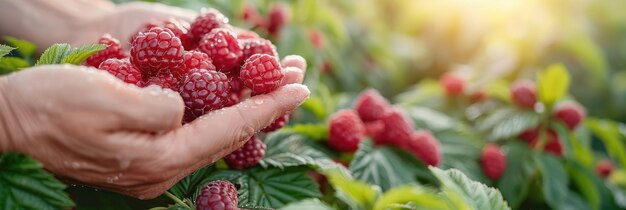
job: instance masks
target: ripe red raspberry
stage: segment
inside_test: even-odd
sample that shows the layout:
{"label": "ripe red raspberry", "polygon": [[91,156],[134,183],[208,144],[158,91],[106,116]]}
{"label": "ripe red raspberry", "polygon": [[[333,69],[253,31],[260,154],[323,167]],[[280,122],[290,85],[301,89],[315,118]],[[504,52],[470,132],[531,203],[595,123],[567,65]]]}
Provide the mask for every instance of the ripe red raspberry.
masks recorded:
{"label": "ripe red raspberry", "polygon": [[551,130],[546,131],[547,139],[544,149],[545,152],[548,152],[560,157],[563,156],[564,152],[563,146],[560,139],[555,131]]}
{"label": "ripe red raspberry", "polygon": [[239,71],[232,71],[227,74],[227,75],[230,81],[231,87],[231,92],[234,93],[240,93],[245,87],[243,83],[243,80],[242,82],[239,75]]}
{"label": "ripe red raspberry", "polygon": [[99,67],[101,63],[110,58],[116,58],[120,59],[124,58],[128,56],[126,52],[122,48],[119,41],[111,36],[110,34],[105,34],[99,39],[98,44],[103,44],[108,46],[101,51],[97,52],[86,59],[85,64],[88,66]]}
{"label": "ripe red raspberry", "polygon": [[524,131],[518,135],[518,138],[523,140],[530,145],[535,145],[538,139],[539,135],[539,127],[534,127]]}
{"label": "ripe red raspberry", "polygon": [[414,125],[412,120],[407,117],[403,112],[395,108],[392,108],[384,114],[380,121],[383,122],[384,128],[381,133],[374,137],[376,144],[381,145],[393,145],[402,147],[407,142],[411,140],[413,132]]}
{"label": "ripe red raspberry", "polygon": [[288,123],[290,115],[291,114],[285,114],[280,116],[276,119],[269,125],[262,130],[264,132],[272,132],[277,130],[281,128]]}
{"label": "ripe red raspberry", "polygon": [[242,18],[246,21],[245,22],[254,27],[262,27],[266,25],[265,20],[258,12],[256,8],[254,6],[250,4],[246,4],[243,9],[241,13]]}
{"label": "ripe red raspberry", "polygon": [[198,51],[195,50],[191,51],[185,51],[183,55],[183,61],[179,67],[174,69],[171,69],[171,73],[180,78],[187,74],[188,71],[196,68],[201,69],[212,70],[216,71],[216,67],[212,63],[211,59],[205,53]]}
{"label": "ripe red raspberry", "polygon": [[381,135],[384,130],[385,127],[383,122],[380,120],[376,121],[366,122],[363,124],[365,125],[366,135],[370,136],[370,137],[374,138],[380,135]]}
{"label": "ripe red raspberry", "polygon": [[241,169],[251,167],[257,165],[264,156],[266,151],[266,145],[259,139],[255,136],[252,136],[242,147],[228,155],[224,159],[229,166],[234,169]]}
{"label": "ripe red raspberry", "polygon": [[158,27],[155,27],[144,33],[139,33],[134,41],[130,52],[131,56],[131,62],[139,68],[145,76],[152,76],[161,73],[171,73],[169,69],[176,69],[182,63],[184,50],[179,38],[174,35],[171,30]]}
{"label": "ripe red raspberry", "polygon": [[176,37],[180,39],[185,49],[190,49],[193,47],[190,39],[187,34],[191,24],[186,21],[178,19],[173,18],[169,18],[161,21],[151,21],[145,24],[135,33],[131,37],[130,42],[132,43],[139,33],[144,32],[142,33],[148,32],[151,28],[156,27],[160,27],[170,29]]}
{"label": "ripe red raspberry", "polygon": [[186,76],[179,89],[179,92],[185,104],[185,121],[189,122],[196,118],[201,116],[209,111],[222,108],[224,106],[228,99],[230,91],[230,85],[228,79],[225,74],[215,71],[203,69],[192,69]]}
{"label": "ripe red raspberry", "polygon": [[224,107],[229,107],[238,104],[240,101],[240,99],[237,93],[235,93],[231,92],[228,96],[228,97],[224,105]]}
{"label": "ripe red raspberry", "polygon": [[598,162],[595,169],[597,174],[601,176],[603,178],[607,178],[613,172],[614,168],[613,164],[610,160],[604,159]]}
{"label": "ripe red raspberry", "polygon": [[442,155],[440,149],[440,145],[437,139],[428,131],[417,131],[412,134],[410,140],[405,143],[402,147],[406,149],[412,153],[426,165],[437,166],[441,163]]}
{"label": "ripe red raspberry", "polygon": [[586,112],[584,107],[577,103],[573,101],[568,101],[559,104],[556,108],[554,112],[554,117],[562,121],[570,130],[574,130],[583,120],[585,116]]}
{"label": "ripe red raspberry", "polygon": [[164,73],[149,77],[143,81],[143,86],[156,85],[157,85],[163,88],[168,88],[175,91],[178,91],[180,86],[180,81],[177,76],[172,75],[174,74],[168,73]]}
{"label": "ripe red raspberry", "polygon": [[245,60],[255,54],[265,54],[273,56],[278,57],[278,52],[277,54],[276,48],[272,43],[271,41],[265,39],[259,38],[255,39],[247,39],[241,40],[243,55],[242,60]]}
{"label": "ripe red raspberry", "polygon": [[221,13],[218,10],[212,9],[203,10],[201,13],[190,26],[189,35],[191,39],[197,42],[205,35],[209,33],[214,29],[228,27],[228,19]]}
{"label": "ripe red raspberry", "polygon": [[498,145],[492,144],[488,144],[483,148],[482,152],[481,159],[480,159],[483,171],[490,179],[495,180],[499,179],[503,175],[506,170],[507,164],[506,157],[501,149]]}
{"label": "ripe red raspberry", "polygon": [[362,122],[355,111],[347,109],[343,109],[331,115],[329,121],[329,130],[328,145],[335,150],[341,152],[353,152],[357,150],[360,142],[365,136],[365,130],[364,126]]}
{"label": "ripe red raspberry", "polygon": [[360,117],[363,122],[370,122],[378,120],[392,107],[387,100],[383,97],[380,94],[377,90],[373,89],[369,89],[362,92],[356,100],[355,106],[354,108],[358,113]]}
{"label": "ripe red raspberry", "polygon": [[240,76],[241,79],[244,83],[244,85],[252,90],[253,94],[262,94],[271,92],[278,88],[281,84],[284,76],[280,65],[276,57],[264,54],[256,54],[247,59],[241,69]]}
{"label": "ripe red raspberry", "polygon": [[195,201],[196,207],[197,210],[238,210],[238,203],[237,190],[234,185],[230,182],[225,180],[217,180],[209,182],[205,187],[204,186],[201,190]]}
{"label": "ripe red raspberry", "polygon": [[309,31],[309,40],[312,45],[315,49],[319,50],[323,48],[325,43],[325,39],[324,36],[320,30],[316,29],[313,29]]}
{"label": "ripe red raspberry", "polygon": [[260,38],[260,36],[256,33],[252,31],[248,30],[239,29],[235,31],[238,39],[240,40],[251,39]]}
{"label": "ripe red raspberry", "polygon": [[212,31],[201,39],[198,45],[198,49],[203,52],[207,54],[219,71],[225,72],[229,71],[238,65],[241,60],[243,53],[242,49],[239,42],[234,34],[229,30],[220,28]]}
{"label": "ripe red raspberry", "polygon": [[462,94],[464,91],[466,83],[464,79],[457,75],[451,73],[447,73],[440,77],[440,83],[443,89],[445,94],[449,96],[456,96]]}
{"label": "ripe red raspberry", "polygon": [[284,4],[280,3],[272,5],[268,14],[268,22],[267,29],[270,35],[276,36],[281,29],[285,24],[289,22],[290,16],[290,10],[288,6]]}
{"label": "ripe red raspberry", "polygon": [[140,71],[133,66],[127,59],[122,59],[112,58],[108,59],[100,64],[99,69],[107,71],[111,74],[115,76],[126,83],[133,84],[138,86],[142,86],[141,81],[142,76]]}
{"label": "ripe red raspberry", "polygon": [[534,108],[534,106],[537,101],[537,96],[535,84],[529,80],[521,80],[514,83],[511,87],[511,98],[513,103],[521,107],[526,108]]}

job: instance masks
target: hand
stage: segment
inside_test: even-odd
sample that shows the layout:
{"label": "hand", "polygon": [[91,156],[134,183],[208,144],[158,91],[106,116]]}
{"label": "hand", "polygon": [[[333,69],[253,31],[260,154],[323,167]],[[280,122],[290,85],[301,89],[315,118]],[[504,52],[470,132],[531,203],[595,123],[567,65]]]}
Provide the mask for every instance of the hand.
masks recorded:
{"label": "hand", "polygon": [[272,122],[277,117],[298,107],[310,94],[306,86],[299,84],[303,79],[304,59],[298,56],[289,56],[283,60],[286,85],[269,94],[255,96],[235,106],[215,111],[184,126],[180,126],[184,108],[181,97],[175,92],[154,87],[142,88],[125,84],[106,72],[84,67],[64,65],[54,65],[34,67],[0,79],[0,151],[14,151],[27,154],[42,162],[45,168],[58,176],[73,179],[80,182],[144,199],[154,198],[168,189],[178,181],[192,172],[219,159],[242,146],[249,137]]}

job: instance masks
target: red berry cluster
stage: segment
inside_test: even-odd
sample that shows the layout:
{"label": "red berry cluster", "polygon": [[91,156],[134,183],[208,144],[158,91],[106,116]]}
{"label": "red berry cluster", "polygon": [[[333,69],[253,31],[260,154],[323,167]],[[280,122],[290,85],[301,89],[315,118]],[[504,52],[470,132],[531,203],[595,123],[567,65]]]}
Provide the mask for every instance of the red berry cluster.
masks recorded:
{"label": "red berry cluster", "polygon": [[195,201],[196,207],[197,210],[238,210],[238,202],[237,191],[235,187],[231,182],[224,180],[216,180],[210,182],[200,190],[200,192]]}
{"label": "red berry cluster", "polygon": [[440,77],[439,82],[444,94],[449,97],[456,97],[463,96],[471,103],[476,103],[484,101],[488,97],[487,92],[481,89],[477,90],[468,90],[467,86],[467,82],[465,78],[464,78],[459,75],[452,73],[446,73]]}
{"label": "red berry cluster", "polygon": [[430,132],[425,130],[415,131],[413,123],[404,112],[394,107],[374,89],[370,89],[361,93],[356,102],[354,110],[347,109],[341,110],[332,115],[329,120],[329,130],[328,145],[332,148],[340,152],[353,152],[357,150],[359,143],[366,135],[372,137],[377,145],[390,145],[399,147],[411,152],[425,164],[436,166],[441,162],[441,156],[440,145],[438,141]]}
{"label": "red berry cluster", "polygon": [[276,3],[271,6],[266,16],[261,15],[258,11],[254,6],[249,4],[245,5],[240,15],[246,22],[254,27],[257,27],[263,29],[272,36],[277,36],[282,28],[289,22],[290,18],[290,8],[286,5],[282,3]]}
{"label": "red berry cluster", "polygon": [[481,165],[484,172],[487,177],[493,180],[497,180],[503,175],[506,170],[506,164],[507,166],[506,157],[503,151],[498,145],[494,144],[488,144],[483,148],[480,160]]}

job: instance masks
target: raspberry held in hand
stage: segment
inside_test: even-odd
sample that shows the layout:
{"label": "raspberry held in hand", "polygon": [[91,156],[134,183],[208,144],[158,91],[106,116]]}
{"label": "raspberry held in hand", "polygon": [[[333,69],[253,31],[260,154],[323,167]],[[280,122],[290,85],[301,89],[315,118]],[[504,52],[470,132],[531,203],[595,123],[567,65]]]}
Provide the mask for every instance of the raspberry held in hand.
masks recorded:
{"label": "raspberry held in hand", "polygon": [[482,152],[481,159],[480,158],[482,168],[484,172],[490,179],[495,180],[499,179],[503,175],[506,170],[506,157],[501,149],[498,145],[493,144],[489,144],[483,148]]}
{"label": "raspberry held in hand", "polygon": [[255,54],[246,60],[245,64],[241,67],[240,77],[246,87],[250,88],[254,94],[262,94],[271,92],[280,87],[284,76],[280,65],[276,57],[270,55],[262,54]]}
{"label": "raspberry held in hand", "polygon": [[140,29],[131,37],[130,42],[132,43],[139,33],[144,32],[148,32],[151,28],[156,27],[160,27],[170,29],[176,37],[180,39],[186,49],[190,49],[194,46],[191,46],[191,41],[188,37],[188,31],[191,25],[186,21],[182,20],[173,18],[169,18],[162,21],[152,21],[147,23]]}
{"label": "raspberry held in hand", "polygon": [[440,149],[440,145],[437,139],[428,131],[416,131],[411,135],[411,139],[402,146],[408,150],[412,153],[425,164],[433,166],[437,166],[440,164],[442,157]]}
{"label": "raspberry held in hand", "polygon": [[228,72],[239,64],[241,60],[243,53],[239,42],[236,37],[231,31],[227,29],[220,28],[212,31],[201,39],[198,45],[198,50],[199,50],[207,54],[219,71]]}
{"label": "raspberry held in hand", "polygon": [[365,129],[363,124],[356,113],[352,110],[345,109],[337,112],[330,116],[329,126],[329,130],[328,145],[335,150],[341,152],[353,152],[357,150],[360,142],[365,136]]}
{"label": "raspberry held in hand", "polygon": [[228,79],[225,74],[215,71],[203,69],[192,69],[186,76],[179,89],[179,92],[185,104],[185,121],[189,122],[199,117],[212,110],[223,108],[228,99],[230,91],[230,85]]}
{"label": "raspberry held in hand", "polygon": [[276,50],[276,47],[268,40],[260,38],[256,38],[258,39],[245,39],[241,41],[242,45],[243,53],[243,60],[245,60],[255,54],[264,54],[271,55],[277,57],[278,57],[278,54]]}
{"label": "raspberry held in hand", "polygon": [[241,169],[251,167],[257,165],[262,158],[264,157],[266,149],[266,145],[259,139],[255,136],[252,136],[242,147],[228,155],[224,159],[229,166],[234,169]]}
{"label": "raspberry held in hand", "polygon": [[99,39],[98,44],[103,44],[108,46],[104,49],[95,53],[85,60],[85,64],[89,66],[99,67],[101,63],[110,58],[116,58],[120,59],[125,58],[129,55],[125,52],[122,48],[119,41],[111,36],[110,34],[105,34]]}
{"label": "raspberry held in hand", "polygon": [[152,76],[148,78],[144,81],[143,86],[156,85],[157,85],[163,88],[168,88],[172,90],[177,91],[178,90],[180,85],[180,81],[177,77],[170,73],[162,73],[164,74],[159,74],[155,76]]}
{"label": "raspberry held in hand", "polygon": [[369,122],[379,120],[391,107],[388,101],[383,97],[380,94],[377,90],[373,89],[368,89],[360,94],[356,101],[355,108],[359,115],[359,116],[363,122]]}
{"label": "raspberry held in hand", "polygon": [[216,67],[212,63],[212,62],[206,54],[202,52],[193,50],[195,51],[185,51],[183,55],[183,61],[179,67],[171,70],[172,73],[179,78],[181,78],[189,72],[189,70],[197,68],[201,69],[212,70],[216,71]]}
{"label": "raspberry held in hand", "polygon": [[261,131],[266,132],[272,132],[277,130],[281,128],[288,123],[290,115],[291,114],[285,114],[280,116],[272,122],[269,126],[266,127]]}
{"label": "raspberry held in hand", "polygon": [[144,33],[139,33],[134,41],[130,52],[131,56],[131,62],[139,68],[145,76],[152,76],[161,73],[171,73],[169,69],[175,69],[182,63],[184,50],[181,42],[179,38],[175,36],[171,30],[158,27],[155,27]]}
{"label": "raspberry held in hand", "polygon": [[231,182],[224,180],[216,180],[210,182],[204,187],[201,190],[199,194],[196,198],[195,202],[197,210],[237,210],[240,208],[237,207],[238,203],[237,191],[235,187]]}
{"label": "raspberry held in hand", "polygon": [[140,71],[133,66],[127,59],[120,59],[112,58],[108,59],[100,64],[99,69],[107,71],[111,74],[115,76],[125,82],[125,83],[134,84],[138,86],[142,86],[141,80],[142,76]]}
{"label": "raspberry held in hand", "polygon": [[514,104],[524,108],[528,108],[532,109],[537,101],[537,96],[535,84],[531,81],[527,80],[521,80],[514,83],[511,87],[511,98]]}
{"label": "raspberry held in hand", "polygon": [[190,37],[196,42],[200,40],[203,36],[209,33],[214,29],[219,28],[223,28],[228,26],[228,19],[222,13],[217,10],[213,9],[205,9],[201,13],[195,20],[191,25],[188,33]]}
{"label": "raspberry held in hand", "polygon": [[583,120],[585,116],[585,108],[579,104],[573,101],[567,101],[559,104],[556,108],[554,112],[554,118],[558,119],[564,123],[570,130],[574,130]]}

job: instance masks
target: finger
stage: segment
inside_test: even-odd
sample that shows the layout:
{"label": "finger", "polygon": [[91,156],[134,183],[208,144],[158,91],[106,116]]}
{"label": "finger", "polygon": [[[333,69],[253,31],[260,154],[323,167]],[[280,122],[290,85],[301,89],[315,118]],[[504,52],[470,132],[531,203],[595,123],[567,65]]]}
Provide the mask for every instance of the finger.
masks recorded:
{"label": "finger", "polygon": [[288,55],[281,62],[283,67],[295,67],[300,69],[304,71],[306,71],[307,65],[306,60],[302,57],[298,55]]}
{"label": "finger", "polygon": [[184,110],[184,105],[182,99],[179,94],[169,89],[164,89],[157,86],[151,86],[144,88],[140,88],[130,85],[124,85],[124,87],[117,89],[119,93],[119,108],[121,112],[121,119],[119,129],[136,131],[159,132],[163,132],[171,130],[180,126]]}
{"label": "finger", "polygon": [[297,83],[302,83],[304,78],[304,73],[301,69],[294,67],[286,67],[285,69],[284,67],[282,71],[284,75],[285,75],[282,82],[282,85]]}
{"label": "finger", "polygon": [[[243,145],[244,141],[257,131],[267,126],[277,117],[296,108],[309,96],[310,92],[306,86],[299,84],[290,84],[280,88],[272,93],[256,96],[246,100],[235,106],[212,112],[202,117],[197,119],[191,123],[163,136],[162,141],[180,144],[184,145],[180,151],[172,152],[181,156],[186,156],[190,153],[189,160],[184,160],[184,162],[190,165],[206,159],[216,160]],[[214,156],[216,154],[222,154],[218,157]]]}

